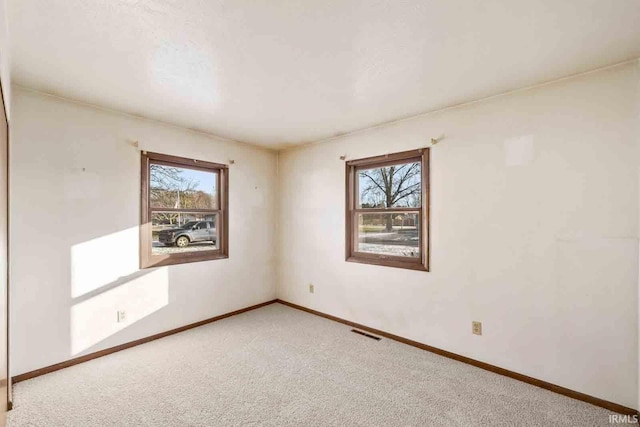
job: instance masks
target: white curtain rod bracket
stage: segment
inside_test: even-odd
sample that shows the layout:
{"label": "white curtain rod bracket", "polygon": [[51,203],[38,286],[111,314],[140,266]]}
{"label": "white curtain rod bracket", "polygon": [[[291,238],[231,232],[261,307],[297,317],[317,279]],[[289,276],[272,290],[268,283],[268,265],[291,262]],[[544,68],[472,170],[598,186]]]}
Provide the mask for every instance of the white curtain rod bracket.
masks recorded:
{"label": "white curtain rod bracket", "polygon": [[434,146],[435,145],[443,139],[445,138],[445,134],[441,134],[441,135],[435,138],[432,137],[430,140],[430,146]]}

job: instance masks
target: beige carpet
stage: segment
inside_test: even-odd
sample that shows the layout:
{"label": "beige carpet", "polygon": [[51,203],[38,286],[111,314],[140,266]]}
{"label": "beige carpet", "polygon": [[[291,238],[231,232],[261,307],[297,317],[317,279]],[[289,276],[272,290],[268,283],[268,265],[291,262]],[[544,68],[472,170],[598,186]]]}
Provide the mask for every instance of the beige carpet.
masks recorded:
{"label": "beige carpet", "polygon": [[8,426],[221,426],[244,425],[294,426],[499,426],[609,425],[609,411],[386,339],[376,341],[351,332],[349,327],[278,304],[265,307],[37,378],[16,384],[14,410],[10,412]]}

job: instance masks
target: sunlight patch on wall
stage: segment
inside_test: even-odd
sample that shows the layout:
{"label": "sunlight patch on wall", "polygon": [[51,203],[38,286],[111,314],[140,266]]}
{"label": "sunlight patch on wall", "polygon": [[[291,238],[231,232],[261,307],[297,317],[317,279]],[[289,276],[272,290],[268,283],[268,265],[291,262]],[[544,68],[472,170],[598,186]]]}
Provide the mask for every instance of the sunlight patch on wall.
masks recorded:
{"label": "sunlight patch on wall", "polygon": [[139,266],[139,243],[138,238],[139,234],[138,227],[134,227],[127,229],[71,246],[71,297],[75,298],[88,293],[112,283],[137,271]]}
{"label": "sunlight patch on wall", "polygon": [[[166,267],[151,271],[147,274],[137,276],[121,285],[71,306],[71,321],[70,325],[71,345],[71,355],[74,356],[122,330],[136,322],[168,305],[168,292],[169,286],[168,271]],[[118,321],[118,311],[124,312],[126,318],[122,321]]]}

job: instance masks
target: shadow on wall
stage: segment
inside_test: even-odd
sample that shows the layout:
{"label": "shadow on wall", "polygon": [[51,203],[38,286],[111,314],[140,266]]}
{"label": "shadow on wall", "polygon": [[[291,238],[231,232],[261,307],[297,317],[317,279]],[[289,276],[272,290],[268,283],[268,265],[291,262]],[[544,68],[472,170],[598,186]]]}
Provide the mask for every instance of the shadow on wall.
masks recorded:
{"label": "shadow on wall", "polygon": [[[168,305],[169,301],[169,280],[167,266],[151,270],[138,270],[138,226],[127,229],[71,246],[71,297],[70,320],[70,355],[74,357],[87,352],[108,338]],[[119,310],[125,313],[125,319],[118,319]]]}

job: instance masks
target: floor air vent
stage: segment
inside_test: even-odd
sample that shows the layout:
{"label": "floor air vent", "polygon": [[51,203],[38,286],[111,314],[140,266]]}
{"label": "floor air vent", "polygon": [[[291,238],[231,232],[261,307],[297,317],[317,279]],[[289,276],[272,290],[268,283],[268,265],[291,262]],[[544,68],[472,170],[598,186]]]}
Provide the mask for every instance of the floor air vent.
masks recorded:
{"label": "floor air vent", "polygon": [[353,329],[350,331],[366,337],[379,341],[381,338],[367,333],[365,332],[354,329]]}

